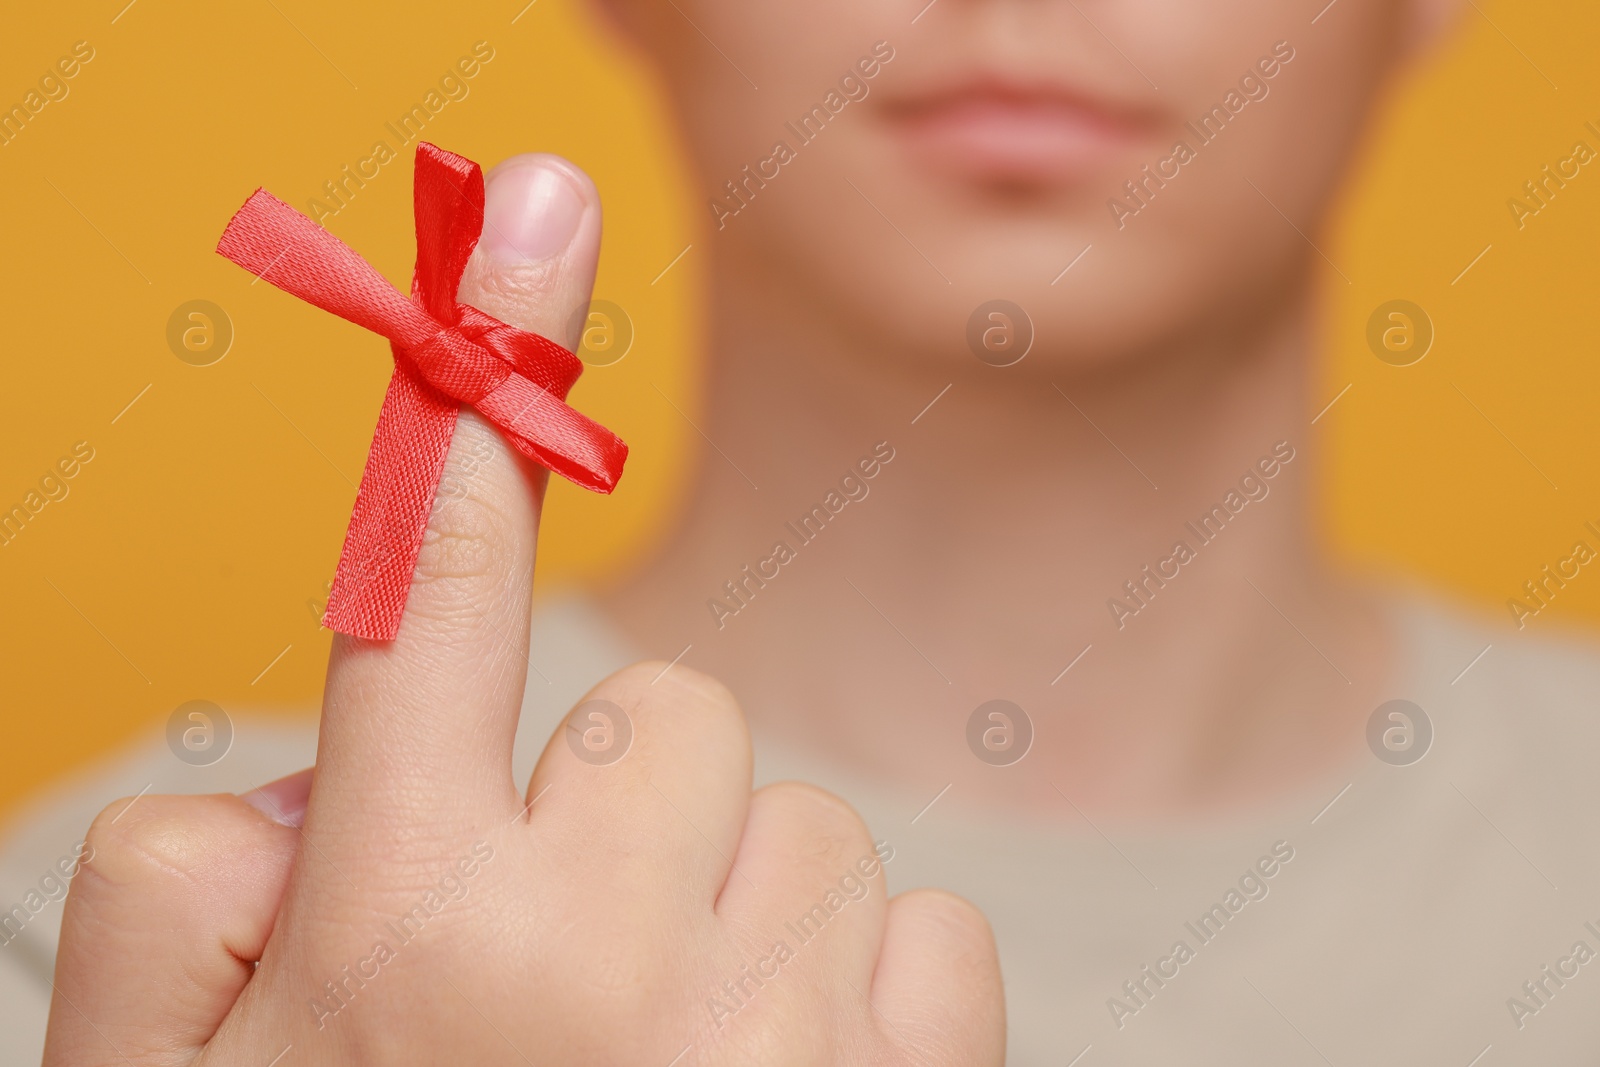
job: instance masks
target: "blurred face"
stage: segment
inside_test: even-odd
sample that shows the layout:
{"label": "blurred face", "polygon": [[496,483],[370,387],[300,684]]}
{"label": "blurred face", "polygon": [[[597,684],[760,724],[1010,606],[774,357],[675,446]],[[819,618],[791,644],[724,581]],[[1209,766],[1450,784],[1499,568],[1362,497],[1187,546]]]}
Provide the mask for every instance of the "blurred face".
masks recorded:
{"label": "blurred face", "polygon": [[1256,319],[1282,299],[1305,263],[1322,264],[1311,241],[1376,92],[1420,20],[1403,0],[1339,0],[1312,22],[1319,5],[1268,0],[937,0],[824,0],[778,5],[725,0],[611,0],[617,18],[658,65],[683,123],[715,252],[876,346],[924,360],[969,360],[968,319],[987,300],[1011,300],[1032,318],[1037,339],[1024,367],[1047,370],[1106,362]]}

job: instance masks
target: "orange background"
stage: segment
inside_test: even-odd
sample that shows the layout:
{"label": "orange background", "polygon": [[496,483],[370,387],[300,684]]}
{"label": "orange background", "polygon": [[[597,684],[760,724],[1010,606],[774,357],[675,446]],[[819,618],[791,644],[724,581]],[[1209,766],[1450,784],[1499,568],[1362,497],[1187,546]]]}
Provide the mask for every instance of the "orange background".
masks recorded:
{"label": "orange background", "polygon": [[[306,715],[316,704],[330,637],[314,619],[339,548],[390,364],[382,342],[261,283],[210,252],[229,214],[260,184],[299,207],[357,159],[478,40],[496,55],[430,123],[423,136],[485,163],[528,149],[564,153],[593,175],[606,202],[607,234],[596,296],[626,308],[637,332],[626,359],[585,373],[575,401],[633,445],[628,477],[610,501],[553,482],[540,560],[543,582],[583,581],[627,565],[661,528],[680,489],[694,434],[655,389],[696,413],[699,250],[653,281],[696,236],[703,212],[648,76],[601,34],[574,0],[349,7],[287,0],[239,4],[101,1],[14,12],[0,43],[0,106],[16,103],[79,39],[96,55],[0,154],[7,254],[2,266],[7,345],[0,510],[18,503],[77,441],[88,440],[96,456],[0,553],[0,680],[6,728],[0,747],[0,812],[62,771],[163,726],[174,706],[195,698]],[[1498,613],[1511,634],[1505,600],[1600,520],[1593,413],[1600,377],[1593,338],[1600,161],[1590,165],[1519,231],[1505,202],[1581,139],[1600,149],[1585,120],[1600,126],[1600,10],[1582,0],[1480,1],[1445,54],[1404,88],[1381,122],[1333,233],[1317,241],[1347,279],[1326,271],[1327,347],[1317,406],[1351,386],[1317,424],[1331,445],[1325,519],[1334,544],[1362,561],[1409,572]],[[327,224],[394,281],[408,280],[413,254],[409,147]],[[1422,362],[1400,369],[1376,360],[1364,340],[1372,309],[1400,297],[1428,310],[1438,337]],[[167,317],[192,298],[221,304],[237,332],[227,357],[207,368],[184,364],[166,346]],[[1529,628],[1600,620],[1600,577],[1584,573]]]}

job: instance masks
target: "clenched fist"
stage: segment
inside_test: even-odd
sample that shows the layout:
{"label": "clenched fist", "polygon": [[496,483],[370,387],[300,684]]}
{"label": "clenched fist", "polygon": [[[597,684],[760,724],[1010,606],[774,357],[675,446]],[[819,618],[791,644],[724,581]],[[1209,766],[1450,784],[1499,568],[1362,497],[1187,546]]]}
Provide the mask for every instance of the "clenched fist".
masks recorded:
{"label": "clenched fist", "polygon": [[[45,1060],[47,1067],[289,1067],[301,1064],[774,1065],[851,1064],[996,1065],[1004,1061],[1004,1014],[994,944],[983,917],[961,900],[935,891],[887,897],[893,841],[875,842],[847,804],[808,785],[782,784],[752,792],[750,743],[741,713],[725,688],[685,667],[642,663],[601,682],[549,743],[526,790],[511,778],[512,745],[525,677],[534,548],[545,479],[467,410],[452,445],[447,486],[432,517],[398,640],[386,644],[337,637],[328,674],[317,767],[244,797],[144,797],[111,805],[88,833],[92,852],[67,901]],[[524,155],[490,174],[486,225],[459,298],[505,321],[574,347],[598,257],[600,210],[593,185],[565,161]]]}

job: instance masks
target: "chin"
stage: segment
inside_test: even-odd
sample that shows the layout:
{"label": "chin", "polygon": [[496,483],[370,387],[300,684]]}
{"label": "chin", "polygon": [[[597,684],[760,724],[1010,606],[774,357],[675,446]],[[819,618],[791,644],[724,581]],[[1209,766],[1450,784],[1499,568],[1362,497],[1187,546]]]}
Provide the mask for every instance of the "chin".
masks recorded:
{"label": "chin", "polygon": [[855,246],[852,257],[823,259],[832,268],[813,272],[809,287],[823,289],[825,302],[838,308],[852,332],[874,338],[877,349],[919,366],[954,372],[977,367],[1022,380],[1096,372],[1162,348],[1179,346],[1233,297],[1226,293],[1209,294],[1199,279],[1185,277],[1171,258],[1149,258],[1089,237],[1089,226],[1042,219],[1033,226],[971,226],[959,235],[925,226],[920,233],[929,264],[895,235],[873,247]]}

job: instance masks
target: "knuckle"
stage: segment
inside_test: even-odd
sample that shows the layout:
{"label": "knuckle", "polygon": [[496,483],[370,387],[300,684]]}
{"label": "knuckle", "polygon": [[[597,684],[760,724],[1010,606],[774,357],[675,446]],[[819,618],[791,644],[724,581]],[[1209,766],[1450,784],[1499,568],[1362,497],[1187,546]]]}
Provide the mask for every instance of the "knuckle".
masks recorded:
{"label": "knuckle", "polygon": [[190,878],[216,854],[216,847],[195,807],[210,798],[146,796],[117,800],[101,811],[85,834],[84,869],[103,881],[122,887]]}
{"label": "knuckle", "polygon": [[708,710],[738,713],[738,704],[731,690],[721,682],[709,675],[689,667],[678,665],[672,667],[662,678],[662,684],[670,684],[674,692],[681,693],[685,698]]}
{"label": "knuckle", "polygon": [[872,844],[869,828],[849,802],[822,788],[804,782],[781,782],[766,786],[756,792],[760,803],[774,807],[793,838],[800,857],[820,862],[841,863],[854,860],[861,852],[871,850]]}
{"label": "knuckle", "polygon": [[607,685],[615,684],[620,690],[650,702],[666,704],[687,710],[697,710],[713,714],[722,713],[738,714],[738,704],[732,693],[725,685],[708,675],[680,664],[670,665],[664,660],[639,662],[623,668],[607,679]]}
{"label": "knuckle", "polygon": [[417,557],[416,580],[423,583],[492,577],[501,569],[514,539],[513,525],[499,505],[477,485],[453,499],[443,499],[433,514]]}
{"label": "knuckle", "polygon": [[702,672],[660,661],[644,661],[625,667],[608,677],[589,694],[589,698],[605,699],[617,704],[635,719],[636,733],[645,741],[670,734],[680,737],[692,730],[697,745],[711,747],[707,758],[726,748],[724,755],[731,755],[741,746],[749,748],[743,713],[729,688]]}
{"label": "knuckle", "polygon": [[[514,565],[522,529],[531,529],[534,518],[528,507],[526,482],[498,431],[468,409],[458,414],[457,425],[435,495],[429,519],[416,562],[415,581],[425,585],[442,581],[503,579]],[[459,608],[460,595],[442,599]]]}
{"label": "knuckle", "polygon": [[481,255],[474,255],[469,261],[460,285],[461,300],[517,328],[539,332],[550,327],[541,321],[545,316],[539,313],[561,280],[560,259],[508,266],[491,262]]}
{"label": "knuckle", "polygon": [[952,958],[983,964],[996,959],[996,948],[992,928],[983,912],[968,900],[948,891],[932,888],[920,888],[898,895],[890,906],[900,910],[902,920],[914,926],[919,937],[930,942],[950,946]]}

